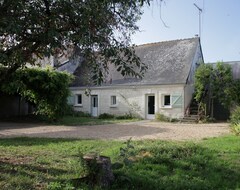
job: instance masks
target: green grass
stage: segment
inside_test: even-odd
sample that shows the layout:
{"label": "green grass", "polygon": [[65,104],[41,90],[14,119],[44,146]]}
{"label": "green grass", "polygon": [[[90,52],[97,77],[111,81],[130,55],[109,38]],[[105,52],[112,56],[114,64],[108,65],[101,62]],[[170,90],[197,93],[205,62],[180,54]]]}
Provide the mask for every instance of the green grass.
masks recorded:
{"label": "green grass", "polygon": [[80,117],[68,116],[64,116],[63,118],[58,121],[53,123],[55,125],[65,125],[69,126],[76,125],[98,125],[111,124],[127,122],[132,122],[140,120],[136,118],[130,119],[113,119],[115,118],[109,119],[101,119],[90,117]]}
{"label": "green grass", "polygon": [[[119,169],[113,169],[116,179],[111,189],[175,189],[240,189],[240,137],[230,136],[206,139],[197,143],[189,142],[174,142],[154,140],[134,141],[131,143],[134,147],[133,151],[132,164]],[[85,153],[92,152],[98,152],[103,155],[110,156],[113,163],[119,161],[119,148],[126,146],[123,142],[115,141],[59,139],[33,138],[14,138],[10,139],[0,139],[0,186],[2,190],[21,189],[72,189],[71,179],[77,179],[81,174],[81,168],[78,161],[79,152]],[[85,184],[75,189],[88,189]],[[96,189],[101,189],[97,186]]]}
{"label": "green grass", "polygon": [[141,120],[139,118],[125,119],[118,119],[114,118],[108,119],[101,119],[92,117],[74,116],[65,116],[61,118],[57,121],[49,121],[46,117],[33,115],[29,115],[31,116],[15,117],[14,117],[2,119],[2,121],[10,122],[27,123],[41,123],[53,125],[64,125],[68,126],[85,125],[95,125],[114,124],[118,123],[131,122],[137,121]]}

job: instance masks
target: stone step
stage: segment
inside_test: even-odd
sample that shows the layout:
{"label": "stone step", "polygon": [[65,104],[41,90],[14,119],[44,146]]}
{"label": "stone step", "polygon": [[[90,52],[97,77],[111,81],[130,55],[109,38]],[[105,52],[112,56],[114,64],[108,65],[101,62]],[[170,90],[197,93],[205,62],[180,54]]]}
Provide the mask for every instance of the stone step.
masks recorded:
{"label": "stone step", "polygon": [[197,119],[198,117],[198,115],[196,114],[191,114],[187,116],[184,116],[184,118],[192,118]]}
{"label": "stone step", "polygon": [[181,119],[181,122],[193,123],[197,122],[198,118],[198,115],[188,115],[190,116],[186,116]]}

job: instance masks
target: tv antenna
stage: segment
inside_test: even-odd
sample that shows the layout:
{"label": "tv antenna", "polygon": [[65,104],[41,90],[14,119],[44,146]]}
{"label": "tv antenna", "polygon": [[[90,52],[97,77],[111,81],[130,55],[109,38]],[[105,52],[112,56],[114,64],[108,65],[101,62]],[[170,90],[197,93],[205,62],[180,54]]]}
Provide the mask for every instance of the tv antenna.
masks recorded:
{"label": "tv antenna", "polygon": [[199,36],[201,39],[201,17],[202,9],[194,3],[193,5],[198,9],[199,13]]}

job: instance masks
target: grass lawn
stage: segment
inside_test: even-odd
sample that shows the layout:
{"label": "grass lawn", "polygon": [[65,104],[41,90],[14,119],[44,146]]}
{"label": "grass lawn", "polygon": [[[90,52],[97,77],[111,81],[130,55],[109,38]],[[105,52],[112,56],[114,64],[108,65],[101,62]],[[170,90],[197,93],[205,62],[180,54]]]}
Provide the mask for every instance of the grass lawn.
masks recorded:
{"label": "grass lawn", "polygon": [[[110,189],[149,189],[195,189],[240,189],[240,137],[229,135],[230,136],[206,139],[196,143],[190,142],[174,142],[155,140],[134,141],[130,143],[135,147],[129,151],[132,155],[131,159],[133,163],[118,169],[113,170],[116,177],[116,180]],[[94,151],[111,157],[112,163],[119,161],[119,153],[120,147],[125,147],[124,142],[116,141],[86,140],[32,138],[14,138],[10,139],[0,139],[0,190],[33,189],[89,189],[84,185],[73,188],[71,181],[84,174],[78,161],[80,153],[85,153]],[[98,186],[94,189],[100,189]]]}
{"label": "grass lawn", "polygon": [[2,121],[10,122],[27,123],[46,123],[52,125],[63,125],[67,126],[86,125],[98,125],[111,124],[129,122],[133,122],[141,120],[139,118],[121,119],[110,118],[106,119],[102,119],[91,117],[73,116],[65,116],[61,118],[57,121],[53,122],[51,122],[44,117],[34,116],[36,115],[32,115],[30,116],[17,117],[13,117],[3,120],[2,118]]}
{"label": "grass lawn", "polygon": [[129,119],[113,119],[115,118],[109,119],[102,119],[91,117],[79,117],[69,116],[65,116],[58,121],[53,123],[55,125],[64,125],[68,126],[81,125],[98,125],[111,124],[127,122],[132,122],[140,120],[140,119],[135,118]]}

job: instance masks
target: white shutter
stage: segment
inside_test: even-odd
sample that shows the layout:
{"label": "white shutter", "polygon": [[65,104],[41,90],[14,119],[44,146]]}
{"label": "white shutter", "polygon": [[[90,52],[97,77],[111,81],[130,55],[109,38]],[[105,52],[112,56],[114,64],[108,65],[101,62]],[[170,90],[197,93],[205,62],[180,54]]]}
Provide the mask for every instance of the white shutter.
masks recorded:
{"label": "white shutter", "polygon": [[75,96],[72,95],[68,97],[67,100],[67,104],[70,105],[74,105],[75,103]]}
{"label": "white shutter", "polygon": [[180,94],[172,94],[172,107],[175,108],[181,108],[183,104],[182,95]]}

